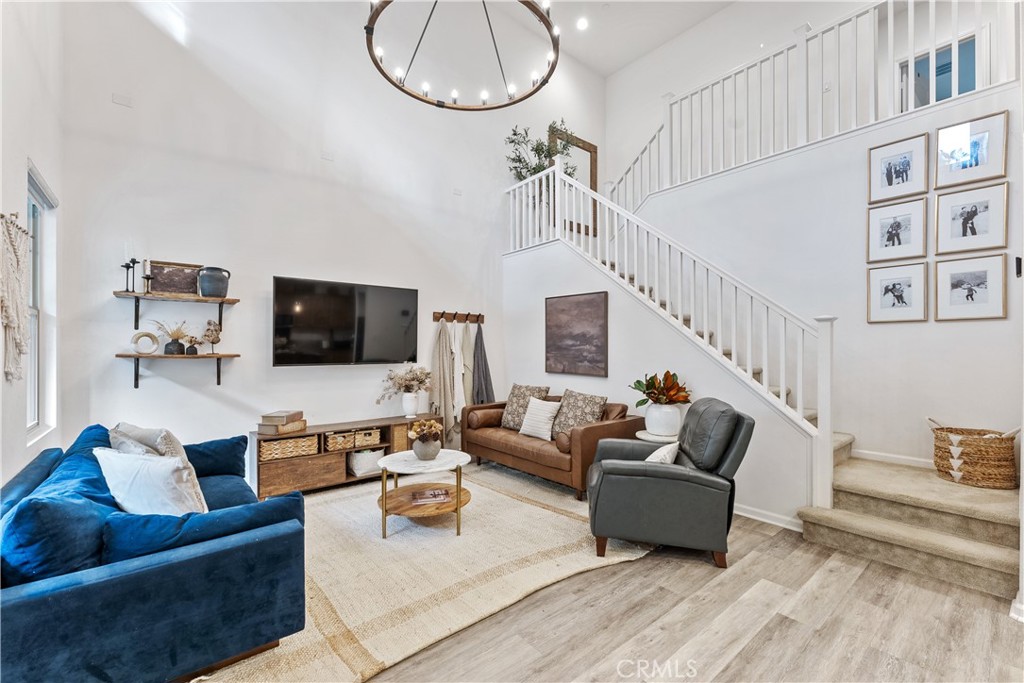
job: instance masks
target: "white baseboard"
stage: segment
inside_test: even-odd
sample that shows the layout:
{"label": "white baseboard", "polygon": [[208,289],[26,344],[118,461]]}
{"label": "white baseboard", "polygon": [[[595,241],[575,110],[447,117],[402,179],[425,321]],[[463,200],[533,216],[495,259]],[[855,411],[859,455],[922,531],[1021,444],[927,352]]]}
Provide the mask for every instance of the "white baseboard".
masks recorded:
{"label": "white baseboard", "polygon": [[851,456],[854,458],[858,458],[894,464],[905,465],[928,469],[934,468],[934,465],[931,459],[920,458],[897,454],[871,451],[860,449],[852,449]]}
{"label": "white baseboard", "polygon": [[801,520],[796,517],[788,517],[756,508],[736,504],[734,507],[734,513],[745,517],[802,533],[803,529]]}
{"label": "white baseboard", "polygon": [[1016,599],[1011,604],[1009,616],[1017,621],[1024,622],[1024,590],[1018,592]]}

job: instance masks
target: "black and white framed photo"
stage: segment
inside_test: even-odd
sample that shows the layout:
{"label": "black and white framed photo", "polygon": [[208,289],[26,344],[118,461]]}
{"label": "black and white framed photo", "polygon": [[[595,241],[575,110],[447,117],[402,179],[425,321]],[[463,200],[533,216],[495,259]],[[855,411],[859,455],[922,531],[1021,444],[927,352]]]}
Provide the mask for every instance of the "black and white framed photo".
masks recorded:
{"label": "black and white framed photo", "polygon": [[941,254],[989,249],[1004,248],[1007,244],[1007,216],[1008,182],[995,185],[941,194],[936,197],[936,253]]}
{"label": "black and white framed photo", "polygon": [[922,258],[926,256],[926,197],[903,202],[872,207],[868,208],[867,247],[867,259],[868,263],[911,258]]}
{"label": "black and white framed photo", "polygon": [[925,193],[928,189],[928,133],[871,148],[868,155],[869,171],[869,204]]}
{"label": "black and white framed photo", "polygon": [[938,129],[935,185],[936,189],[962,184],[1004,177],[1006,173],[1007,131],[1008,112],[1002,112],[986,116]]}
{"label": "black and white framed photo", "polygon": [[937,261],[935,265],[936,299],[936,321],[992,319],[1006,318],[1006,253],[990,256]]}
{"label": "black and white framed photo", "polygon": [[870,323],[926,321],[928,316],[927,299],[927,263],[923,263],[872,268],[868,269],[867,278],[868,295],[867,320]]}

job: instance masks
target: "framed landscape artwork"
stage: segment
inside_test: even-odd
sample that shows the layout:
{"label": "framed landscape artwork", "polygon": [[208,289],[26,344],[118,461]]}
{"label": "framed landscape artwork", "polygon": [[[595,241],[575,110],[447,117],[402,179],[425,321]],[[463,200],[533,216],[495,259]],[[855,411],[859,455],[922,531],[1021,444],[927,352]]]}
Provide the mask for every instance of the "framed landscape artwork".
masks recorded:
{"label": "framed landscape artwork", "polygon": [[928,189],[928,133],[872,148],[868,152],[869,172],[869,204],[925,193]]}
{"label": "framed landscape artwork", "polygon": [[150,287],[151,293],[198,294],[198,275],[202,265],[149,260],[149,273],[152,277]]}
{"label": "framed landscape artwork", "polygon": [[546,298],[545,303],[545,371],[549,373],[584,375],[603,377],[608,377],[608,291]]}
{"label": "framed landscape artwork", "polygon": [[1006,175],[1007,128],[1008,113],[1005,111],[938,129],[937,138],[936,172],[935,189],[1003,177]]}
{"label": "framed landscape artwork", "polygon": [[936,295],[936,320],[942,321],[959,320],[995,319],[1006,318],[1006,253],[993,256],[937,261],[935,265]]}
{"label": "framed landscape artwork", "polygon": [[936,197],[936,253],[940,254],[1007,247],[1007,214],[1008,182],[996,185],[941,194]]}
{"label": "framed landscape artwork", "polygon": [[869,269],[867,279],[868,292],[867,321],[873,323],[926,321],[928,313],[927,304],[927,270],[926,263],[873,268]]}
{"label": "framed landscape artwork", "polygon": [[868,208],[867,249],[867,262],[875,262],[913,258],[922,258],[926,256],[926,197],[903,202],[872,207]]}

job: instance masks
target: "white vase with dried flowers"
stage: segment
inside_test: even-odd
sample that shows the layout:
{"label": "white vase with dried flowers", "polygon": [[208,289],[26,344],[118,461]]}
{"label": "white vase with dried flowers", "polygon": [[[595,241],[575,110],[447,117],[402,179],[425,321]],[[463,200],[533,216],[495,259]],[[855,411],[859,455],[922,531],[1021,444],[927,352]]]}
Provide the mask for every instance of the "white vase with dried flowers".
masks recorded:
{"label": "white vase with dried flowers", "polygon": [[434,460],[441,450],[441,439],[443,428],[441,424],[433,420],[424,420],[414,422],[407,436],[412,440],[412,449],[417,458],[421,460]]}
{"label": "white vase with dried flowers", "polygon": [[383,380],[384,389],[376,401],[377,405],[400,394],[402,394],[402,408],[407,418],[416,418],[418,403],[418,393],[430,388],[431,372],[422,366],[409,366],[402,370],[389,370],[387,377]]}

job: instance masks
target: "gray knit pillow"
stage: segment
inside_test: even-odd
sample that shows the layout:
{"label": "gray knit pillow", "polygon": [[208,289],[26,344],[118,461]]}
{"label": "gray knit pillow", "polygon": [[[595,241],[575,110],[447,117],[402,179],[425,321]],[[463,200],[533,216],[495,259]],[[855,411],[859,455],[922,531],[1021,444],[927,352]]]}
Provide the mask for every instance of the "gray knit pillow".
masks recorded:
{"label": "gray knit pillow", "polygon": [[574,428],[599,421],[604,413],[607,397],[586,394],[567,389],[564,393],[561,401],[561,405],[552,427],[552,438],[557,438],[557,434],[563,432],[568,433]]}
{"label": "gray knit pillow", "polygon": [[509,394],[503,414],[501,426],[506,429],[518,431],[522,429],[523,422],[529,402],[530,397],[541,399],[546,398],[549,392],[549,387],[531,386],[514,384]]}

